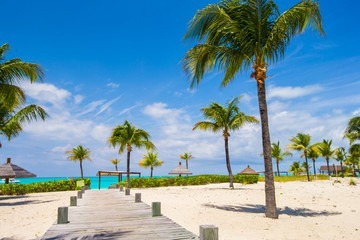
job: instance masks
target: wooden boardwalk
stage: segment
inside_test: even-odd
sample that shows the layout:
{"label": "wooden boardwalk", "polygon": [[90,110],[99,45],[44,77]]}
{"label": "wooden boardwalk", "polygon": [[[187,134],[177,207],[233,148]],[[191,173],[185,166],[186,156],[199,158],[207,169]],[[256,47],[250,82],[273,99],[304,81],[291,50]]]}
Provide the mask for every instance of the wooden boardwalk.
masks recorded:
{"label": "wooden boardwalk", "polygon": [[51,226],[41,239],[116,239],[139,240],[156,240],[199,239],[197,236],[182,227],[165,216],[153,217],[151,207],[141,202],[136,204],[133,196],[125,196],[125,192],[120,192],[118,188],[108,190],[89,190],[84,193],[81,199],[76,200],[78,206],[68,207],[68,224],[55,224]]}

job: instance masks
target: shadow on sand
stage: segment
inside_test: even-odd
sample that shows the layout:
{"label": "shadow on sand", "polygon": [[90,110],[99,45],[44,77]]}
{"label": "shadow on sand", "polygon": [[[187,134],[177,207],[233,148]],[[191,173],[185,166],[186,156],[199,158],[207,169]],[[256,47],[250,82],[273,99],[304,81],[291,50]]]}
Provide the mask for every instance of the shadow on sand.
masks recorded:
{"label": "shadow on sand", "polygon": [[[330,216],[343,214],[341,212],[329,211],[316,211],[306,208],[296,208],[284,207],[286,208],[282,208],[278,209],[280,215],[298,216],[305,217]],[[205,204],[202,206],[228,211],[238,212],[253,213],[259,213],[263,214],[265,211],[265,206],[263,205],[257,204],[259,205],[253,204],[246,204],[241,206],[239,205],[219,205],[209,204]]]}
{"label": "shadow on sand", "polygon": [[[53,200],[49,200],[45,201],[39,200],[26,200],[27,198],[27,196],[9,196],[5,197],[1,197],[0,200],[0,206],[17,206],[31,204],[37,204],[51,202],[55,201]],[[7,200],[11,200],[11,202],[9,201]],[[15,199],[16,201],[13,200]]]}

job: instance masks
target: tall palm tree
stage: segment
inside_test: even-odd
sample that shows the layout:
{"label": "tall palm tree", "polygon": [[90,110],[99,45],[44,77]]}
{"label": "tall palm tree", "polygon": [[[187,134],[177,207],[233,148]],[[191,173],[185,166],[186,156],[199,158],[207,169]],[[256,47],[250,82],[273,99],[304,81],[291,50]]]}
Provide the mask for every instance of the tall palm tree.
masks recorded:
{"label": "tall palm tree", "polygon": [[123,153],[126,149],[127,153],[127,188],[130,188],[130,157],[133,147],[140,148],[144,147],[148,150],[155,149],[155,145],[150,141],[150,135],[145,130],[138,128],[131,124],[126,120],[123,125],[119,125],[114,128],[111,135],[108,139],[108,143],[113,147],[119,146],[119,154]]}
{"label": "tall palm tree", "polygon": [[345,131],[345,137],[349,139],[350,143],[351,144],[357,140],[360,140],[360,116],[356,116],[358,117],[354,117],[349,120],[348,125]]}
{"label": "tall palm tree", "polygon": [[301,175],[299,174],[305,170],[301,167],[301,165],[299,161],[296,161],[291,164],[293,165],[290,165],[289,171],[295,176]]}
{"label": "tall palm tree", "polygon": [[228,142],[230,135],[230,131],[238,130],[246,123],[258,123],[258,120],[254,116],[250,116],[245,114],[241,112],[238,106],[239,102],[239,97],[236,97],[231,101],[227,103],[225,107],[215,102],[213,102],[207,107],[201,109],[205,118],[210,120],[197,122],[193,128],[193,130],[199,129],[202,130],[208,130],[214,132],[222,131],[223,136],[225,144],[225,148],[226,164],[229,176],[229,187],[234,189],[233,182],[233,176],[231,168],[229,149]]}
{"label": "tall palm tree", "polygon": [[119,164],[121,160],[119,159],[112,159],[110,160],[113,165],[114,163],[115,169],[115,171],[118,171],[118,164]]}
{"label": "tall palm tree", "polygon": [[310,146],[307,151],[307,157],[311,159],[312,159],[313,165],[313,169],[315,179],[316,177],[316,169],[315,164],[316,160],[319,156],[319,154],[317,148],[317,144],[314,144]]}
{"label": "tall palm tree", "polygon": [[310,143],[311,137],[309,134],[298,133],[296,136],[291,138],[290,141],[291,142],[288,146],[289,149],[297,151],[302,152],[302,153],[301,157],[305,157],[306,166],[307,180],[310,181],[308,165],[308,158],[307,153],[310,147]]}
{"label": "tall palm tree", "polygon": [[254,69],[251,75],[257,83],[258,101],[261,119],[262,133],[262,140],[265,170],[265,191],[266,199],[265,216],[271,218],[278,218],[275,195],[275,191],[271,155],[271,145],[268,122],[265,81],[267,77],[268,64],[274,63],[283,58],[286,48],[293,37],[302,32],[309,26],[323,34],[320,11],[317,1],[309,0],[302,0],[297,4],[281,14],[276,4],[271,0],[224,0],[217,4],[211,4],[197,12],[190,22],[188,30],[184,37],[186,39],[196,39],[199,43],[187,52],[184,61],[184,68],[191,80],[191,87],[198,85],[201,81],[205,73],[215,69],[225,72],[221,85],[226,87],[229,82],[234,80],[237,73],[243,73],[250,68]]}
{"label": "tall palm tree", "polygon": [[70,150],[67,150],[65,153],[70,156],[68,156],[68,160],[73,161],[78,161],[80,162],[81,178],[83,178],[83,172],[82,161],[86,159],[90,161],[92,161],[91,160],[90,156],[91,152],[88,148],[85,148],[81,145],[77,145],[79,146],[74,147]]}
{"label": "tall palm tree", "polygon": [[186,167],[188,170],[188,161],[194,158],[191,154],[190,152],[186,152],[182,154],[180,154],[180,158],[186,161]]}
{"label": "tall palm tree", "polygon": [[341,163],[340,164],[342,174],[342,178],[344,178],[344,173],[343,162],[346,160],[347,156],[346,152],[344,147],[337,147],[339,148],[335,149],[335,160]]}
{"label": "tall palm tree", "polygon": [[23,124],[27,122],[37,121],[39,119],[45,120],[47,115],[44,109],[36,105],[24,106],[26,102],[26,98],[25,93],[22,88],[17,85],[26,79],[29,79],[31,83],[32,83],[38,80],[42,81],[43,72],[40,66],[36,64],[25,62],[17,58],[9,60],[4,60],[6,52],[11,48],[8,44],[0,45],[0,135],[4,135],[10,140],[21,132]]}
{"label": "tall palm tree", "polygon": [[280,175],[279,166],[279,162],[283,161],[284,157],[287,156],[292,156],[292,154],[290,152],[286,151],[283,152],[280,146],[279,140],[277,143],[272,143],[271,150],[271,155],[276,161],[277,169],[277,173],[279,177]]}
{"label": "tall palm tree", "polygon": [[158,153],[151,152],[147,152],[149,153],[143,155],[143,158],[139,163],[138,162],[139,166],[147,168],[150,167],[151,172],[150,173],[150,178],[154,177],[153,176],[153,171],[154,167],[158,167],[162,165],[164,163],[163,161],[158,159]]}
{"label": "tall palm tree", "polygon": [[324,138],[323,142],[319,143],[317,147],[318,151],[320,155],[321,156],[325,158],[327,164],[328,176],[330,176],[330,171],[329,162],[330,158],[332,158],[334,156],[335,150],[331,148],[332,140],[325,140]]}
{"label": "tall palm tree", "polygon": [[347,161],[352,167],[353,169],[353,173],[355,177],[356,175],[356,166],[357,166],[359,170],[360,160],[360,144],[352,144],[349,149],[349,155]]}

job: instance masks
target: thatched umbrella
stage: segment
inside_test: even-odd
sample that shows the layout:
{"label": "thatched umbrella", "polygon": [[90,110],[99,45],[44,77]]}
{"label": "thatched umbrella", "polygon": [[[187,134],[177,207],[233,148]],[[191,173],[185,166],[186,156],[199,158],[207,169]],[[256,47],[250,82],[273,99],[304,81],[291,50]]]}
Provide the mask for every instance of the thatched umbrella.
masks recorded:
{"label": "thatched umbrella", "polygon": [[186,169],[188,168],[182,167],[181,162],[179,162],[179,165],[168,173],[174,175],[179,175],[180,178],[182,174],[184,174],[191,175],[192,173],[188,171],[190,170]]}
{"label": "thatched umbrella", "polygon": [[249,164],[244,170],[239,173],[242,175],[259,175],[259,173],[254,170],[255,169],[250,168]]}
{"label": "thatched umbrella", "polygon": [[8,184],[10,178],[21,178],[36,177],[36,175],[16,165],[11,163],[11,158],[7,158],[7,162],[4,164],[0,166],[0,178],[5,178],[5,184]]}

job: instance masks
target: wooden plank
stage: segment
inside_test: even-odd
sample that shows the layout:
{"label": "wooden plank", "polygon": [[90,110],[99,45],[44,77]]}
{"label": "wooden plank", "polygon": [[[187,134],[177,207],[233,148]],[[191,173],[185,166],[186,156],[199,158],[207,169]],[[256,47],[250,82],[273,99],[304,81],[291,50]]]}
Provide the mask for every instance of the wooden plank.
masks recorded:
{"label": "wooden plank", "polygon": [[150,240],[175,239],[173,240],[192,239],[199,239],[196,235],[185,229],[165,216],[152,217],[152,211],[151,207],[142,202],[135,203],[133,196],[127,196],[122,192],[114,189],[109,190],[93,191],[86,191],[82,199],[78,199],[77,206],[69,208],[68,215],[69,224],[55,224],[51,226],[41,239],[107,239]]}

